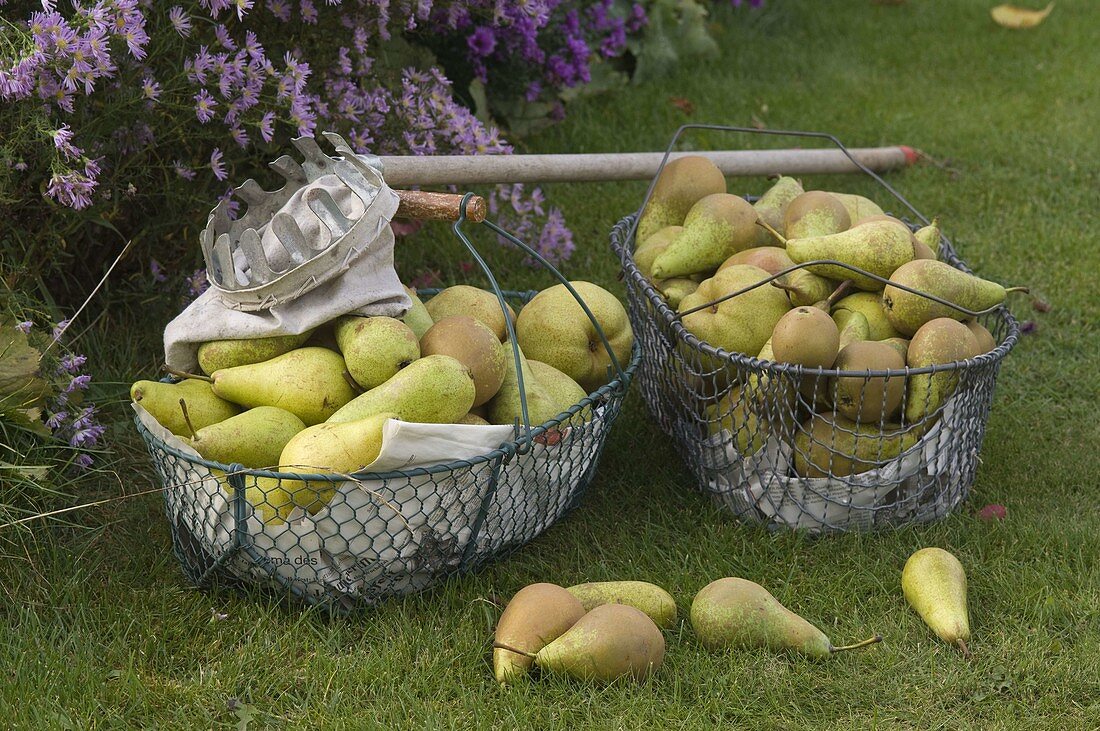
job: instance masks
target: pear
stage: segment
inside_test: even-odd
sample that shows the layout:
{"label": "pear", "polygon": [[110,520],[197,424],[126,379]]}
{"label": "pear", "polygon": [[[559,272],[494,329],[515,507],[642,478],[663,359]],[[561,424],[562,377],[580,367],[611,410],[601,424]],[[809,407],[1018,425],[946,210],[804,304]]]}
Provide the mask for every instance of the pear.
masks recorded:
{"label": "pear", "polygon": [[882,425],[857,423],[840,414],[830,413],[815,415],[799,428],[794,440],[794,467],[796,474],[804,478],[841,477],[858,474],[877,468],[895,459],[904,452],[916,445],[922,435],[922,429],[904,428],[891,424]]}
{"label": "pear", "polygon": [[[543,388],[555,404],[565,404],[564,410],[578,403],[587,396],[587,392],[575,381],[566,374],[550,365],[533,359],[528,359],[527,364],[536,382]],[[508,351],[508,358],[514,362],[510,348],[506,343],[503,347]]]}
{"label": "pear", "polygon": [[475,384],[475,395],[473,406],[480,406],[494,396],[502,384],[507,368],[506,358],[511,358],[511,353],[506,351],[494,332],[481,322],[466,316],[449,316],[436,322],[420,340],[420,349],[425,356],[437,354],[448,355],[460,361],[469,369]]}
{"label": "pear", "polygon": [[888,420],[895,415],[903,399],[906,381],[903,371],[906,364],[904,357],[890,344],[870,341],[857,341],[846,346],[838,355],[834,368],[843,371],[899,370],[899,374],[891,376],[838,376],[833,379],[832,389],[834,406],[837,412],[854,421],[875,423]]}
{"label": "pear", "polygon": [[868,324],[868,331],[867,340],[877,341],[900,336],[900,334],[890,322],[882,305],[882,297],[876,292],[856,292],[837,300],[833,307],[834,312],[841,310],[850,310],[863,314]]}
{"label": "pear", "polygon": [[940,548],[929,547],[918,550],[908,558],[902,572],[901,583],[905,599],[937,635],[946,642],[959,648],[968,655],[967,642],[970,638],[970,632],[967,602],[967,579],[963,566],[953,554]]}
{"label": "pear", "polygon": [[533,663],[533,655],[558,638],[584,616],[585,610],[580,601],[563,587],[548,583],[536,583],[524,587],[513,596],[498,621],[495,631],[493,657],[494,676],[500,684],[513,682],[526,674]]}
{"label": "pear", "polygon": [[692,293],[698,289],[699,283],[691,279],[681,277],[661,280],[657,280],[655,284],[657,288],[665,298],[671,308],[676,309],[684,297]]}
{"label": "pear", "polygon": [[[1007,289],[998,284],[969,274],[946,263],[934,260],[916,260],[899,267],[890,277],[890,281],[938,297],[968,310],[981,311],[1003,303],[1009,291],[1016,291],[1024,288]],[[946,317],[961,321],[969,317],[966,313],[888,284],[883,293],[883,306],[890,321],[901,334],[912,335],[925,323],[937,318]]]}
{"label": "pear", "polygon": [[[907,365],[917,368],[960,361],[979,355],[979,347],[975,336],[966,325],[949,318],[937,318],[925,324],[913,335],[907,353]],[[906,421],[913,424],[921,422],[925,417],[938,411],[959,383],[961,373],[957,370],[947,370],[937,373],[913,375],[909,377],[905,414]]]}
{"label": "pear", "polygon": [[[520,347],[520,359],[530,427],[536,426],[551,420],[577,403],[587,394],[577,385],[574,391],[564,381],[558,380],[549,387],[541,382],[534,372],[531,364]],[[494,424],[524,424],[517,371],[510,344],[504,343],[507,369],[503,383],[497,394],[488,403],[488,420]]]}
{"label": "pear", "polygon": [[856,225],[873,216],[884,215],[883,209],[866,197],[854,194],[840,193],[832,193],[846,208],[853,226]]}
{"label": "pear", "polygon": [[683,223],[685,230],[652,263],[652,276],[661,279],[684,276],[714,270],[730,255],[753,246],[756,242],[757,230],[755,223],[757,216],[755,209],[744,198],[724,193],[718,193],[703,198],[690,209]]}
{"label": "pear", "polygon": [[937,258],[935,252],[922,242],[916,239],[913,244],[914,250],[914,260],[934,260]]}
{"label": "pear", "polygon": [[[804,192],[801,183],[796,179],[781,175],[772,186],[753,205],[760,219],[782,233],[785,214],[788,206],[792,201]],[[771,245],[774,240],[766,230],[757,231],[757,246],[763,246]]]}
{"label": "pear", "polygon": [[717,272],[734,265],[743,264],[757,266],[772,275],[777,274],[781,271],[795,265],[784,248],[773,246],[761,246],[744,250],[731,255],[719,266]]}
{"label": "pear", "polygon": [[404,289],[412,301],[412,306],[403,316],[402,321],[412,329],[418,340],[432,326],[433,322],[432,318],[423,302],[420,299],[415,289],[405,286]]}
{"label": "pear", "polygon": [[907,362],[908,352],[910,341],[907,339],[899,337],[893,337],[879,341],[891,347],[902,357],[903,361]]}
{"label": "pear", "polygon": [[[757,354],[770,337],[777,322],[790,308],[785,294],[776,288],[764,285],[682,317],[683,326],[698,338],[716,347],[732,352]],[[697,291],[681,299],[679,311],[684,312],[706,304],[768,278],[769,274],[765,270],[749,265],[733,265],[701,283]]]}
{"label": "pear", "polygon": [[371,317],[343,316],[334,322],[334,333],[348,370],[356,382],[364,389],[371,389],[383,383],[420,356],[421,352],[416,334],[409,326],[400,320],[388,317]]}
{"label": "pear", "polygon": [[974,319],[970,319],[963,322],[975,337],[979,354],[990,352],[996,348],[997,342],[990,331]]}
{"label": "pear", "polygon": [[578,598],[587,612],[603,604],[623,604],[631,606],[645,613],[659,628],[668,629],[675,623],[677,612],[675,601],[669,593],[657,585],[642,581],[608,581],[578,584],[567,588],[569,592]]}
{"label": "pear", "polygon": [[851,220],[845,207],[838,198],[824,191],[810,191],[797,196],[787,207],[784,220],[784,234],[787,239],[798,239],[829,235],[847,230],[851,225]]}
{"label": "pear", "polygon": [[[863,270],[887,279],[900,266],[913,260],[914,253],[908,229],[888,221],[875,221],[856,226],[846,231],[829,235],[810,238],[788,239],[786,245],[788,253],[797,264],[816,260],[834,260]],[[842,280],[849,279],[858,288],[871,291],[884,289],[881,282],[838,265],[826,264],[816,264],[806,267],[811,271],[822,276]]]}
{"label": "pear", "polygon": [[[810,305],[820,300],[827,298],[834,288],[834,284],[829,280],[803,269],[797,269],[772,282],[772,286],[782,289],[786,292],[792,306]],[[760,267],[772,275],[796,265],[787,254],[785,249],[773,246],[764,246],[745,250],[731,256],[719,266],[718,271],[737,264],[746,264]]]}
{"label": "pear", "polygon": [[211,375],[217,370],[243,365],[253,364],[269,360],[297,348],[311,337],[313,330],[301,334],[273,336],[264,338],[216,340],[203,343],[199,345],[197,354],[198,364],[204,374]]}
{"label": "pear", "polygon": [[[746,456],[753,455],[762,448],[769,434],[768,424],[759,416],[759,400],[755,403],[744,394],[742,387],[736,386],[715,403],[708,405],[705,410],[707,433],[711,436],[718,434],[725,429],[733,436],[733,444],[739,454]],[[753,391],[754,395],[758,395],[760,391]]]}
{"label": "pear", "polygon": [[[378,457],[383,443],[383,427],[390,418],[399,418],[393,413],[381,413],[356,421],[337,423],[323,423],[308,427],[291,438],[280,453],[278,472],[345,475],[361,471]],[[279,524],[286,521],[296,506],[314,515],[331,500],[338,483],[327,481],[310,481],[257,477],[254,486],[246,487],[246,497],[267,524]]]}
{"label": "pear", "polygon": [[401,421],[421,423],[453,423],[471,410],[477,389],[470,371],[463,363],[448,355],[436,354],[420,358],[398,372],[384,383],[356,397],[330,416],[328,422],[335,423],[355,421],[383,412],[394,412]]}
{"label": "pear", "polygon": [[425,307],[433,322],[437,322],[446,317],[458,315],[470,316],[488,326],[502,342],[508,335],[505,313],[514,324],[516,318],[515,313],[507,302],[503,310],[495,293],[467,285],[456,285],[443,290],[427,301]]}
{"label": "pear", "polygon": [[537,652],[535,661],[539,668],[546,672],[565,675],[584,680],[610,681],[625,676],[641,679],[658,669],[663,661],[665,650],[664,636],[652,619],[639,609],[623,604],[603,604],[589,611],[564,633]]}
{"label": "pear", "polygon": [[666,250],[671,243],[682,233],[684,227],[676,225],[663,228],[656,232],[643,242],[634,252],[634,260],[638,269],[646,278],[651,279],[652,267],[653,262],[659,254]]}
{"label": "pear", "polygon": [[222,398],[249,408],[260,406],[275,406],[290,411],[308,425],[321,423],[354,398],[355,393],[348,381],[346,365],[340,354],[320,346],[296,349],[267,361],[218,370],[212,374],[213,391]]}
{"label": "pear", "polygon": [[489,426],[490,422],[483,417],[477,414],[471,412],[462,417],[455,422],[457,424]]}
{"label": "pear", "polygon": [[933,219],[932,223],[917,230],[914,235],[918,243],[924,246],[933,255],[926,258],[936,259],[938,258],[941,242],[941,233],[937,219]]}
{"label": "pear", "polygon": [[[194,379],[186,379],[177,383],[169,383],[145,380],[138,381],[132,385],[130,392],[131,399],[142,406],[161,425],[177,436],[188,436],[192,434],[191,425],[197,430],[222,421],[240,413],[241,409],[237,405],[217,396],[208,381]],[[191,426],[187,423],[180,405],[181,398],[185,403]]]}
{"label": "pear", "polygon": [[862,312],[845,309],[835,311],[832,318],[839,331],[839,349],[843,349],[854,342],[868,340],[870,336],[870,327],[867,319]]}
{"label": "pear", "polygon": [[227,464],[239,464],[250,469],[272,469],[277,466],[283,449],[292,437],[306,428],[305,423],[292,413],[276,407],[260,406],[231,417],[223,421],[197,429],[187,442],[206,460]]}
{"label": "pear", "polygon": [[[562,283],[541,291],[525,305],[516,322],[517,341],[528,358],[546,363],[567,374],[590,393],[609,381],[611,359],[592,321],[573,295]],[[603,288],[586,281],[572,281],[571,285],[599,324],[618,362],[624,369],[629,361],[634,339],[628,315],[618,298]]]}
{"label": "pear", "polygon": [[881,640],[878,636],[852,646],[836,647],[823,632],[800,616],[785,607],[763,587],[754,582],[739,577],[727,577],[712,582],[699,591],[693,600],[690,612],[691,624],[701,643],[708,649],[765,648],[776,651],[791,651],[819,658],[826,657],[838,652],[868,645]]}
{"label": "pear", "polygon": [[665,165],[655,184],[649,201],[640,215],[635,238],[636,242],[644,242],[657,231],[667,226],[682,225],[690,209],[701,199],[708,195],[726,192],[726,181],[721,171],[706,157],[689,155],[677,158]]}
{"label": "pear", "polygon": [[830,368],[838,355],[840,338],[838,326],[827,313],[817,307],[802,306],[793,309],[783,315],[774,327],[771,339],[773,352],[777,361],[800,365],[809,368]]}

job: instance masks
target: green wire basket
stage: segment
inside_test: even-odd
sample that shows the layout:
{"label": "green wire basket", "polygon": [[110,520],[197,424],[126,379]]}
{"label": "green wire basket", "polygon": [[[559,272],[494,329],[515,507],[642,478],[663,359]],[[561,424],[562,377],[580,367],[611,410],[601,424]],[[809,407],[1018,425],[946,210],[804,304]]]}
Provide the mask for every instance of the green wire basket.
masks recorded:
{"label": "green wire basket", "polygon": [[[347,475],[285,473],[210,462],[169,443],[170,434],[141,411],[135,420],[162,484],[174,552],[189,580],[202,589],[221,587],[267,590],[340,613],[374,604],[386,598],[424,591],[452,575],[472,571],[517,549],[534,539],[577,505],[596,472],[603,449],[642,353],[636,342],[628,362],[620,364],[593,315],[562,274],[528,245],[490,221],[479,224],[518,247],[567,287],[593,322],[612,363],[609,382],[550,421],[530,425],[525,395],[521,400],[523,423],[515,423],[511,439],[476,457],[403,470]],[[262,478],[332,484],[333,496],[315,514],[277,525],[266,524],[247,493]],[[504,291],[464,230],[468,193],[453,229],[485,273],[503,310],[507,302],[523,305],[537,293]],[[505,318],[517,365],[520,357],[511,320]],[[439,290],[423,290],[426,299]],[[520,394],[525,393],[519,368]]]}

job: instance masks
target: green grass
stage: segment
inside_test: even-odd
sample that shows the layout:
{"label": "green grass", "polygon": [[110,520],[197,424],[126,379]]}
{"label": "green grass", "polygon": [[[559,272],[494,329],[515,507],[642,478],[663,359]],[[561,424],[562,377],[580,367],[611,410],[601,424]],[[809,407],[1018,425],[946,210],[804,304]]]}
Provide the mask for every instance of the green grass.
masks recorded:
{"label": "green grass", "polygon": [[[1,560],[0,726],[24,728],[231,728],[251,713],[256,727],[567,728],[1096,728],[1100,717],[1100,533],[1096,355],[1100,350],[1100,250],[1096,243],[1100,148],[1100,49],[1093,38],[1100,16],[1091,0],[1061,1],[1043,26],[1024,33],[998,29],[988,19],[987,2],[913,1],[901,4],[776,0],[760,14],[716,14],[722,59],[684,69],[662,83],[618,91],[575,104],[567,120],[528,142],[534,152],[662,149],[675,126],[689,120],[669,99],[683,96],[697,107],[690,121],[748,124],[754,115],[770,127],[830,131],[851,146],[909,143],[942,162],[890,175],[890,180],[924,213],[937,216],[971,266],[999,282],[1028,284],[1055,308],[1042,316],[1017,299],[1016,312],[1040,326],[1005,361],[970,501],[943,523],[887,533],[814,538],[741,526],[692,490],[689,476],[634,394],[613,434],[598,476],[579,510],[502,564],[345,620],[284,607],[262,598],[201,594],[186,584],[172,558],[159,498],[144,497],[89,510],[78,516],[83,529],[41,527],[23,551]],[[842,643],[881,631],[885,644],[822,662],[758,652],[715,654],[704,652],[685,623],[668,633],[667,663],[651,681],[596,687],[548,678],[500,690],[486,663],[497,602],[529,582],[639,578],[662,583],[686,611],[695,590],[725,574],[753,578]],[[87,499],[151,488],[155,479],[126,415],[124,383],[155,372],[162,326],[150,309],[117,308],[82,340],[103,381],[100,400],[113,403],[116,474],[88,487]],[[974,656],[969,662],[933,638],[900,596],[899,573],[906,556],[924,544],[946,546],[960,557],[969,572]],[[644,183],[552,185],[547,193],[567,214],[579,247],[565,273],[621,290],[606,241],[612,223],[640,203]],[[409,277],[431,262],[447,281],[458,281],[458,245],[442,227],[398,248],[400,272]],[[551,282],[484,238],[490,259],[512,287],[543,286]],[[874,185],[853,176],[806,182],[875,195]],[[1009,507],[1004,523],[981,523],[974,510],[993,501]],[[744,180],[744,192],[761,192],[763,180]]]}

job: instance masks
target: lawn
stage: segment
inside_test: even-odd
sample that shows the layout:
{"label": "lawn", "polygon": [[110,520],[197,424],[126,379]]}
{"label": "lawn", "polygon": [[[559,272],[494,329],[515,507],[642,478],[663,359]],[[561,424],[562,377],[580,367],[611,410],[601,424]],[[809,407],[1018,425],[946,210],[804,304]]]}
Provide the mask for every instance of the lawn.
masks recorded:
{"label": "lawn", "polygon": [[[992,25],[986,2],[773,0],[759,13],[716,13],[722,57],[658,82],[582,99],[563,123],[527,141],[531,152],[661,149],[678,124],[693,121],[830,131],[850,145],[909,144],[936,160],[888,177],[923,213],[940,216],[944,231],[973,268],[999,282],[1029,285],[1054,308],[1039,315],[1021,298],[1012,305],[1020,318],[1038,323],[1004,363],[973,492],[959,511],[942,523],[885,533],[811,537],[742,526],[691,489],[690,477],[634,392],[610,440],[601,469],[579,509],[510,559],[424,594],[340,620],[255,597],[200,593],[185,582],[172,556],[159,497],[141,496],[81,512],[66,526],[42,524],[24,553],[0,559],[0,663],[7,677],[0,689],[0,726],[19,728],[172,728],[265,727],[554,728],[1100,728],[1100,511],[1097,500],[1100,434],[1093,411],[1100,395],[1095,369],[1100,346],[1100,211],[1100,46],[1095,43],[1100,13],[1092,0],[1062,1],[1040,28],[1016,33]],[[497,605],[527,583],[625,579],[655,580],[677,597],[682,621],[668,636],[667,664],[648,682],[590,686],[550,678],[498,689],[487,662]],[[882,632],[884,644],[821,662],[761,652],[714,654],[703,651],[684,619],[695,591],[726,574],[753,578],[841,643]],[[126,412],[126,384],[155,373],[168,304],[127,302],[107,292],[115,306],[78,343],[98,365],[100,403],[110,403],[116,476],[85,488],[88,499],[149,490],[155,477]],[[925,544],[950,548],[968,567],[974,655],[970,661],[936,640],[900,597],[899,575],[906,556]],[[606,237],[616,219],[639,205],[644,183],[554,185],[546,190],[576,233],[577,250],[565,273],[622,291]],[[436,268],[445,282],[462,281],[458,244],[442,225],[398,247],[399,269],[406,278]],[[546,286],[551,280],[484,238],[489,258],[511,287]],[[867,179],[841,177],[803,181],[873,195],[886,203]],[[989,502],[1008,506],[1005,521],[982,522],[975,511]],[[733,180],[746,193],[760,193],[764,180]]]}

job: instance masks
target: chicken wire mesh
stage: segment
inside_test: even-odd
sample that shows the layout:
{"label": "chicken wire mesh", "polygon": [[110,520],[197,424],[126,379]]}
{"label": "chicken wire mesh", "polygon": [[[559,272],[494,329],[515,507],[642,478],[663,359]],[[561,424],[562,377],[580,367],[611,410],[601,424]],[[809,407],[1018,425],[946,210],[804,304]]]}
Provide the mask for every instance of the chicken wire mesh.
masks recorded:
{"label": "chicken wire mesh", "polygon": [[[643,355],[637,383],[659,427],[673,439],[699,489],[742,521],[819,532],[875,529],[943,519],[965,499],[974,480],[1000,364],[1019,338],[1018,323],[1004,306],[976,318],[991,332],[997,347],[969,360],[922,368],[875,371],[809,369],[718,349],[694,336],[633,260],[635,215],[618,221],[610,233],[612,251],[620,258],[631,322]],[[902,388],[901,415],[909,412],[912,390],[903,386],[915,378],[936,378],[950,396],[941,403],[912,404],[919,418],[889,422],[883,412],[863,414],[858,422],[830,415],[840,400],[856,401],[857,407],[886,409],[881,394],[892,386]],[[939,259],[969,273],[947,238],[941,240]],[[863,169],[924,222],[928,221],[876,174]],[[709,129],[755,133],[759,130],[704,126]],[[843,145],[827,134],[804,133],[831,140],[843,150]],[[914,230],[919,227],[903,216],[902,220]]]}
{"label": "chicken wire mesh", "polygon": [[[254,469],[206,461],[184,446],[142,409],[135,422],[152,458],[163,492],[174,552],[186,576],[200,588],[268,589],[340,613],[375,604],[382,599],[423,591],[452,575],[470,571],[503,557],[534,539],[575,507],[594,476],[610,430],[620,412],[625,393],[642,355],[635,341],[628,363],[619,364],[612,352],[612,380],[552,420],[540,425],[528,425],[523,401],[524,424],[516,423],[512,439],[485,453],[430,466],[354,475],[306,474]],[[485,266],[491,284],[501,299],[521,306],[537,292],[503,292]],[[539,259],[536,253],[489,221],[484,224]],[[479,262],[485,265],[461,229],[462,218],[454,229]],[[425,300],[436,291],[424,290]]]}

